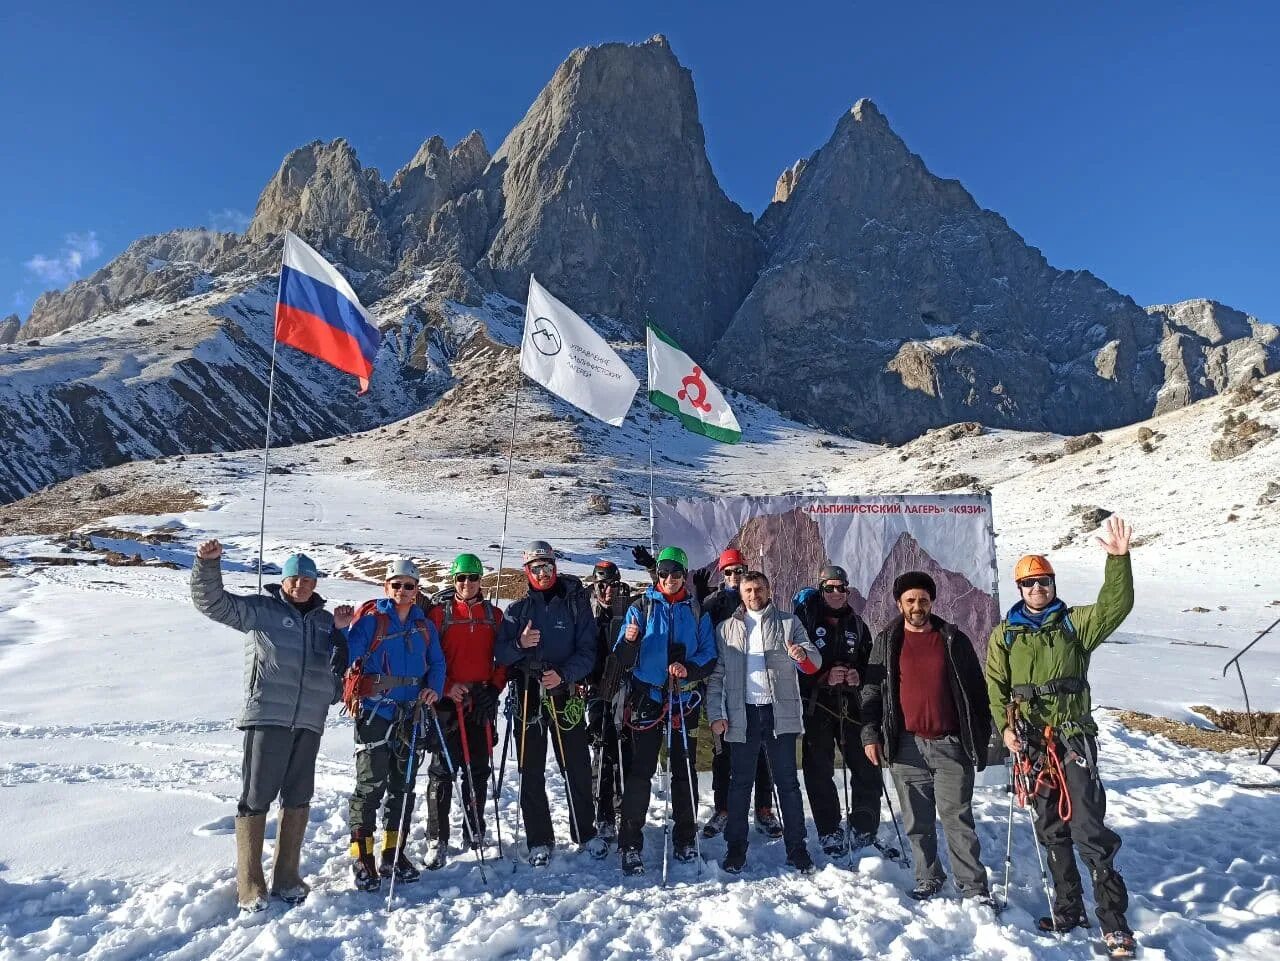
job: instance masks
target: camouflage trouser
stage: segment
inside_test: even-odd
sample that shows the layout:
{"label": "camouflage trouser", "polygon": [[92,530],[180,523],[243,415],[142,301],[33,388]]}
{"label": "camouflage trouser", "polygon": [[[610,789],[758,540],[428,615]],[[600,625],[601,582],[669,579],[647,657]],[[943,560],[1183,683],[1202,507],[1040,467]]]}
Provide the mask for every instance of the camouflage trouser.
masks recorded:
{"label": "camouflage trouser", "polygon": [[420,736],[410,777],[405,777],[409,755],[408,744],[398,736],[398,731],[392,731],[392,721],[374,714],[366,720],[358,721],[355,728],[355,739],[357,744],[356,767],[356,787],[349,804],[349,824],[352,832],[361,827],[368,834],[372,834],[381,807],[383,829],[397,830],[404,814],[406,826],[412,815],[416,777],[426,745]]}

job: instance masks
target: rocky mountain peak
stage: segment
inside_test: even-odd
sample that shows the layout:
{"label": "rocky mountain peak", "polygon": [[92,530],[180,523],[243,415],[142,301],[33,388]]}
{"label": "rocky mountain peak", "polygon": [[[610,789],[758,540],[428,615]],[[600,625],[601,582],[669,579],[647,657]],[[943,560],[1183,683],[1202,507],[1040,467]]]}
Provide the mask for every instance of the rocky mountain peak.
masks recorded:
{"label": "rocky mountain peak", "polygon": [[714,341],[752,283],[761,253],[750,216],[724,195],[708,162],[691,73],[678,62],[665,38],[657,37],[639,45],[611,44],[574,50],[495,154],[481,184],[496,215],[487,250],[476,267],[504,294],[523,301],[530,272],[583,313],[613,316],[639,327],[648,319],[661,324],[686,347],[704,351]]}
{"label": "rocky mountain peak", "polygon": [[386,187],[375,170],[363,169],[354,149],[344,138],[325,143],[318,140],[290,152],[260,195],[246,239],[255,245],[290,229],[319,246],[344,254],[354,252],[371,261],[386,264],[392,257],[392,246],[378,212],[386,197]]}
{"label": "rocky mountain peak", "polygon": [[20,316],[16,314],[11,314],[0,321],[0,345],[4,345],[13,344],[16,340],[17,334],[21,324]]}

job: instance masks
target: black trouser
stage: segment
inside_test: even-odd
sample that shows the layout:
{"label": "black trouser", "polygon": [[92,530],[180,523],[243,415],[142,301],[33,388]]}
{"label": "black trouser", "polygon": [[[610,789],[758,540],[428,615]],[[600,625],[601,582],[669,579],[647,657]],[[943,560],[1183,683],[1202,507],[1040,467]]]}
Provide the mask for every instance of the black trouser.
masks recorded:
{"label": "black trouser", "polygon": [[778,790],[784,831],[784,844],[788,854],[804,846],[806,833],[803,805],[796,768],[795,756],[796,734],[775,734],[773,706],[746,704],[746,741],[731,743],[732,767],[729,800],[729,818],[724,832],[729,851],[745,851],[748,845],[747,813],[753,770],[762,749],[766,751]]}
{"label": "black trouser", "polygon": [[619,758],[619,740],[617,727],[615,723],[613,704],[602,701],[593,701],[589,718],[590,743],[592,748],[592,788],[595,799],[595,818],[597,823],[613,823],[617,817],[616,807],[621,795],[623,773],[629,766],[629,745],[624,744],[623,751],[627,757]]}
{"label": "black trouser", "polygon": [[880,822],[882,779],[880,770],[870,763],[862,748],[859,723],[834,715],[819,701],[805,718],[802,742],[802,768],[805,787],[818,836],[822,837],[840,830],[842,803],[835,786],[834,752],[838,746],[850,780],[851,807],[848,826],[857,834],[876,837]]}
{"label": "black trouser", "polygon": [[444,750],[434,749],[428,770],[427,805],[427,835],[430,840],[447,842],[450,834],[450,808],[456,779],[462,781],[462,802],[464,806],[463,838],[470,842],[472,818],[478,816],[476,824],[482,837],[485,831],[485,804],[491,767],[491,754],[485,717],[464,713],[467,748],[470,754],[470,778],[476,790],[475,809],[466,771],[466,755],[462,743],[463,728],[458,725],[458,710],[452,700],[444,699],[437,706],[444,735]]}
{"label": "black trouser", "polygon": [[244,750],[242,762],[242,789],[237,810],[239,816],[265,815],[274,799],[279,798],[282,808],[309,806],[313,794],[315,765],[320,739],[320,734],[303,729],[264,725],[246,728],[244,732]]}
{"label": "black trouser", "polygon": [[[512,737],[515,743],[521,782],[520,800],[527,845],[531,847],[554,845],[554,836],[546,790],[545,775],[548,739],[552,740],[554,752],[564,773],[571,802],[571,839],[581,845],[595,836],[592,799],[591,768],[585,718],[569,727],[564,715],[566,696],[558,693],[553,699],[556,716],[554,720],[547,704],[537,702],[541,689],[535,680],[529,684],[526,697],[524,686],[528,680],[521,675],[514,689],[516,696]],[[527,723],[524,716],[527,703]]]}
{"label": "black trouser", "polygon": [[[726,743],[721,746],[721,751],[713,756],[712,769],[713,802],[716,812],[727,812],[729,801],[729,790],[731,774],[730,746]],[[754,786],[755,810],[773,809],[773,783],[769,769],[767,756],[762,747],[757,760]]]}
{"label": "black trouser", "polygon": [[422,737],[418,738],[411,771],[409,771],[409,740],[400,734],[410,725],[397,723],[375,714],[356,722],[355,726],[357,783],[349,805],[349,823],[352,831],[362,829],[367,836],[372,835],[380,807],[384,830],[398,831],[402,820],[407,826],[413,813],[415,783],[426,745]]}
{"label": "black trouser", "polygon": [[1055,789],[1046,796],[1037,795],[1035,799],[1037,833],[1047,852],[1055,890],[1055,914],[1059,917],[1083,914],[1083,892],[1081,878],[1074,856],[1073,846],[1078,849],[1092,875],[1097,917],[1103,931],[1130,931],[1125,916],[1128,906],[1127,888],[1122,877],[1114,868],[1114,859],[1121,845],[1121,837],[1105,826],[1106,794],[1098,773],[1096,740],[1093,736],[1082,735],[1066,739],[1058,736],[1058,751],[1063,763],[1067,792],[1071,805],[1070,822],[1064,822],[1059,813],[1060,791]]}
{"label": "black trouser", "polygon": [[[618,844],[620,851],[641,850],[643,845],[643,831],[651,795],[652,780],[657,768],[659,753],[667,735],[667,726],[664,722],[639,730],[628,728],[626,736],[630,746],[630,756],[625,776]],[[697,710],[693,710],[685,717],[689,726],[683,737],[679,727],[673,724],[669,749],[671,805],[674,819],[673,844],[678,847],[694,844],[697,793],[696,754]],[[687,736],[688,751],[684,745]]]}

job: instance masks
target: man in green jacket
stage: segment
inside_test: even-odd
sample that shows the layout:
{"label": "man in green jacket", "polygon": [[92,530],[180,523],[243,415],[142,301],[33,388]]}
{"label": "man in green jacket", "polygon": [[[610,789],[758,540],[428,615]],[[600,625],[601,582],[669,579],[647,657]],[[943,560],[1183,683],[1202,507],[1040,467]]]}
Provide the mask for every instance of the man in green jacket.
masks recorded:
{"label": "man in green jacket", "polygon": [[1088,924],[1083,905],[1083,889],[1072,846],[1078,848],[1092,874],[1097,916],[1111,957],[1133,957],[1134,943],[1125,915],[1129,901],[1125,882],[1112,864],[1122,840],[1104,824],[1106,796],[1097,767],[1097,746],[1087,674],[1091,655],[1118,627],[1133,607],[1134,594],[1129,547],[1132,529],[1122,518],[1112,515],[1098,541],[1107,554],[1104,582],[1095,605],[1069,607],[1057,597],[1054,571],[1045,556],[1027,555],[1016,564],[1014,574],[1021,598],[994,629],[989,642],[986,675],[993,718],[1010,752],[1031,765],[1044,788],[1034,794],[1037,834],[1047,851],[1056,894],[1050,916],[1038,920],[1044,931],[1064,931]]}

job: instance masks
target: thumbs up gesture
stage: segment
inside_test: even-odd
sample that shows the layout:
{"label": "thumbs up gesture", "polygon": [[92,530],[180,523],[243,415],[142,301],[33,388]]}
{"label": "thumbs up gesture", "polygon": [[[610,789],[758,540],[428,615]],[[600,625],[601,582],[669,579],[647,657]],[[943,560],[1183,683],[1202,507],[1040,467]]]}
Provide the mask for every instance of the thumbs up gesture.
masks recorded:
{"label": "thumbs up gesture", "polygon": [[532,621],[528,621],[526,624],[519,637],[519,644],[521,648],[532,648],[537,646],[540,642],[540,631],[532,626]]}

